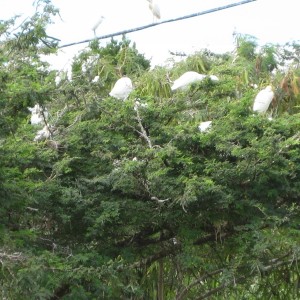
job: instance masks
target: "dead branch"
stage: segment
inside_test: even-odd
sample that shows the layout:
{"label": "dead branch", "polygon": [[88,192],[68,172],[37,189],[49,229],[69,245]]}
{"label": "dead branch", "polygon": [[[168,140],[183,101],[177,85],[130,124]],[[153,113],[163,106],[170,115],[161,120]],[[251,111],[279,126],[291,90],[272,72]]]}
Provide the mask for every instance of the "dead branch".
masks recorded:
{"label": "dead branch", "polygon": [[0,252],[0,259],[2,263],[2,260],[17,261],[23,261],[25,258],[21,252],[15,252],[11,254],[9,254],[5,252]]}
{"label": "dead branch", "polygon": [[141,131],[138,131],[138,132],[141,136],[142,137],[145,139],[148,144],[149,148],[151,149],[153,148],[152,143],[145,129],[142,124],[142,119],[141,119],[139,111],[138,106],[136,106],[136,110],[137,120]]}

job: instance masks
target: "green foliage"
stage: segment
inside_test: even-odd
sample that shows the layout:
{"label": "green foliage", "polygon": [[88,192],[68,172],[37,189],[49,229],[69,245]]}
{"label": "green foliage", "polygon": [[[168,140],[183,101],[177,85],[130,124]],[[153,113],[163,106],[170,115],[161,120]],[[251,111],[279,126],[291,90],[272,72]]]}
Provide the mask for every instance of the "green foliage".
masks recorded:
{"label": "green foliage", "polygon": [[[23,26],[15,39],[9,36],[9,28],[14,25],[14,19],[1,23],[2,45],[0,55],[1,98],[0,173],[0,226],[1,298],[7,299],[155,299],[164,295],[165,299],[195,299],[199,298],[226,299],[294,299],[299,298],[297,261],[299,257],[300,135],[298,79],[300,72],[295,63],[286,74],[279,70],[275,77],[271,74],[290,56],[297,62],[299,55],[297,46],[288,52],[279,46],[267,45],[258,51],[254,37],[239,36],[236,58],[229,54],[219,55],[203,50],[168,69],[159,66],[149,71],[149,63],[125,37],[119,42],[113,40],[103,48],[96,40],[75,58],[72,67],[72,80],[65,78],[56,86],[53,73],[41,59],[41,54],[54,49],[56,44],[46,35],[46,26],[57,11],[46,0],[38,13]],[[32,141],[40,127],[29,124],[29,107],[37,103],[48,106],[53,116],[49,119],[50,138],[39,142]],[[255,83],[264,86],[272,82],[275,87],[275,102],[268,112],[273,118],[252,112],[253,100],[258,92],[250,85]],[[192,85],[187,90],[171,92],[170,81],[188,70],[217,75],[220,80],[215,82],[208,78]],[[133,79],[135,88],[125,102],[107,96],[113,83],[124,74]],[[212,124],[208,131],[199,132],[199,122],[211,120]],[[94,76],[99,76],[99,81],[93,82]]]}
{"label": "green foliage", "polygon": [[257,45],[256,38],[252,36],[248,35],[242,35],[238,34],[236,35],[237,51],[238,55],[246,60],[250,61],[254,59],[255,57],[255,52]]}
{"label": "green foliage", "polygon": [[15,25],[17,18],[12,19],[2,24],[3,29],[2,33],[0,57],[1,63],[0,69],[1,87],[0,91],[1,127],[0,137],[4,137],[7,133],[14,133],[24,118],[28,113],[28,107],[33,106],[37,103],[44,104],[51,100],[51,90],[53,93],[54,82],[52,72],[48,70],[48,64],[39,59],[41,54],[47,54],[55,51],[57,42],[52,38],[48,37],[45,30],[52,16],[56,14],[57,10],[50,4],[46,4],[38,8],[34,16],[21,24],[18,31],[14,34],[10,33]]}

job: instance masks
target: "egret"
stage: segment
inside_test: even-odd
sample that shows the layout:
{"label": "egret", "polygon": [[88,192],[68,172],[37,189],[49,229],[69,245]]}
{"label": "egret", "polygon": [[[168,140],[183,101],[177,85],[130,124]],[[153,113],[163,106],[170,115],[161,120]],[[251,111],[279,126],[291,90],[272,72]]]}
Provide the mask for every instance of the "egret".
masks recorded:
{"label": "egret", "polygon": [[211,126],[212,121],[204,121],[206,122],[201,122],[199,126],[198,127],[199,131],[202,132],[206,132]]}
{"label": "egret", "polygon": [[213,81],[219,81],[219,78],[217,76],[213,75],[209,75],[209,78]]}
{"label": "egret", "polygon": [[271,86],[267,86],[267,87],[259,92],[256,97],[254,101],[253,107],[253,111],[255,111],[259,113],[265,113],[269,107],[269,106],[272,101],[274,97],[274,93]]}
{"label": "egret", "polygon": [[48,117],[48,113],[47,109],[43,110],[41,106],[39,104],[35,104],[34,108],[28,107],[28,109],[31,113],[31,119],[30,123],[33,125],[38,125],[43,123],[44,121],[44,116],[46,120]]}
{"label": "egret", "polygon": [[154,18],[159,19],[161,18],[160,9],[157,3],[158,2],[154,0],[147,0],[149,3],[149,8],[151,11],[153,15],[153,20],[154,22]]}
{"label": "egret", "polygon": [[36,135],[34,139],[34,141],[39,142],[37,141],[42,141],[47,139],[50,138],[51,134],[50,130],[49,130],[48,126],[44,126],[43,129],[39,130]]}
{"label": "egret", "polygon": [[195,82],[202,81],[206,76],[207,75],[200,74],[194,71],[189,71],[187,72],[186,72],[182,75],[176,80],[174,82],[171,88],[172,91],[179,89],[183,90],[187,88],[190,84]]}
{"label": "egret", "polygon": [[96,32],[97,28],[98,28],[105,18],[104,16],[101,16],[97,23],[93,26],[92,30],[93,30],[95,36],[96,36]]}
{"label": "egret", "polygon": [[61,81],[61,79],[59,75],[58,74],[55,78],[55,83],[57,87]]}
{"label": "egret", "polygon": [[96,83],[99,79],[100,78],[97,74],[97,77],[96,75],[92,81],[92,83]]}
{"label": "egret", "polygon": [[116,82],[113,88],[109,94],[112,97],[122,100],[126,100],[126,99],[129,95],[133,89],[133,87],[131,79],[127,77],[122,77]]}

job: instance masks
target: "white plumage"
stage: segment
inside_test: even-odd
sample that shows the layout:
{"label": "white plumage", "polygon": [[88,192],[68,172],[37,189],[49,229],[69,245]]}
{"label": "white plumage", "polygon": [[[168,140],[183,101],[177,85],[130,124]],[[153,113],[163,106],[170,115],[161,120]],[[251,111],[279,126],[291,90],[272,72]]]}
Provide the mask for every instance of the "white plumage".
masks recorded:
{"label": "white plumage", "polygon": [[99,20],[97,22],[93,27],[92,29],[94,33],[95,37],[96,35],[96,31],[97,29],[103,21],[104,20],[104,16],[101,16]]}
{"label": "white plumage", "polygon": [[97,77],[96,75],[92,81],[92,83],[96,83],[99,79],[100,78],[97,74]]}
{"label": "white plumage", "polygon": [[209,75],[209,78],[213,81],[219,81],[219,78],[217,76],[213,75]]}
{"label": "white plumage", "polygon": [[207,75],[200,74],[194,71],[189,71],[187,72],[186,72],[182,75],[176,80],[174,82],[171,88],[172,91],[179,89],[183,90],[185,89],[191,84],[195,82],[202,81],[206,76]]}
{"label": "white plumage", "polygon": [[42,141],[47,139],[50,138],[51,134],[49,129],[48,126],[44,126],[43,129],[39,130],[36,135],[34,139],[34,141],[39,142],[37,141]]}
{"label": "white plumage", "polygon": [[202,132],[206,132],[211,126],[212,121],[204,121],[206,122],[201,122],[199,126],[198,127],[199,131]]}
{"label": "white plumage", "polygon": [[267,86],[267,87],[259,92],[256,97],[254,101],[253,107],[253,111],[255,111],[259,113],[265,113],[269,107],[269,106],[272,101],[274,97],[274,93],[271,86]]}
{"label": "white plumage", "polygon": [[151,11],[153,15],[153,18],[159,19],[161,18],[160,9],[158,5],[157,1],[153,0],[147,0],[149,3],[149,8]]}
{"label": "white plumage", "polygon": [[[47,109],[43,110],[41,106],[38,104],[36,104],[33,108],[29,107],[28,108],[28,109],[31,113],[31,124],[34,125],[38,125],[44,123],[44,118],[45,116],[46,120],[47,120],[48,116],[48,112]],[[43,118],[43,113],[44,115],[44,117]]]}
{"label": "white plumage", "polygon": [[122,77],[116,82],[113,88],[109,94],[111,96],[118,99],[122,100],[126,100],[126,99],[129,95],[133,89],[133,87],[131,79],[127,77]]}

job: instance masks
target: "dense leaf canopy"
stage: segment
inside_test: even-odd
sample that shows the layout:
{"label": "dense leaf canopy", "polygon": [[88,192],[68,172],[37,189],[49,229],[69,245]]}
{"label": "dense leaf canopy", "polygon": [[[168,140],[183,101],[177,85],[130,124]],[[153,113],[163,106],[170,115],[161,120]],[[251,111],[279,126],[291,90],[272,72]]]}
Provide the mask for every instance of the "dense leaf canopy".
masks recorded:
{"label": "dense leaf canopy", "polygon": [[[57,50],[57,41],[46,33],[51,17],[59,12],[48,1],[39,1],[35,15],[15,29],[15,19],[1,21],[0,68],[0,264],[0,298],[5,299],[158,299],[295,299],[299,296],[299,276],[297,261],[299,257],[300,141],[300,90],[299,47],[296,43],[258,47],[254,37],[236,34],[236,53],[216,54],[204,49],[169,67],[156,67],[150,70],[150,63],[125,36],[119,41],[111,40],[106,46],[95,40],[74,58],[72,65],[72,77],[50,69],[42,57]],[[204,80],[192,84],[185,90],[171,91],[172,82],[188,70],[219,77],[218,82],[206,76]],[[272,86],[275,96],[266,114],[258,114],[252,110],[254,98],[267,84]],[[132,79],[134,89],[125,101],[110,97],[109,93],[117,79],[125,75]],[[36,104],[48,109],[50,115],[39,125],[30,124],[30,108]],[[34,141],[36,133],[45,126],[50,136]],[[198,127],[203,121],[212,121],[208,130],[200,131]]]}

